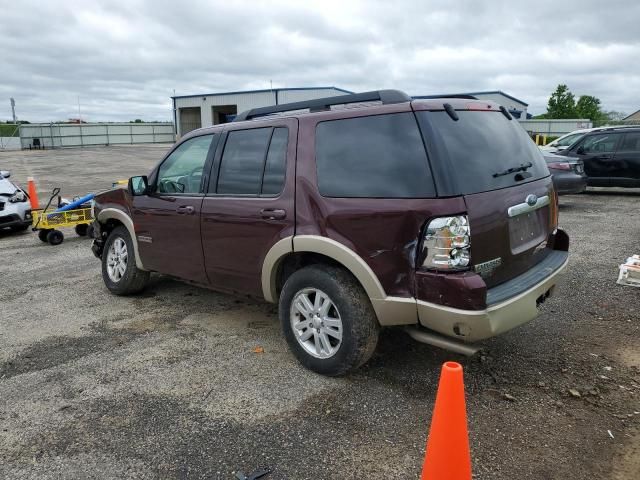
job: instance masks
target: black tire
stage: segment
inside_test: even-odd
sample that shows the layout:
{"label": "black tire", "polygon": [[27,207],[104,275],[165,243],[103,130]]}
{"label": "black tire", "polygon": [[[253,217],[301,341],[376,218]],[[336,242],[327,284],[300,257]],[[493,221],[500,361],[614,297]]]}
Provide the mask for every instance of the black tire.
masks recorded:
{"label": "black tire", "polygon": [[75,231],[78,236],[85,236],[87,235],[87,231],[89,226],[86,224],[77,224],[74,229]]}
{"label": "black tire", "polygon": [[[128,231],[125,227],[119,226],[111,231],[105,243],[102,255],[102,275],[105,285],[112,294],[119,295],[128,295],[137,293],[143,290],[148,283],[150,276],[149,272],[138,269],[135,263],[135,255],[132,241]],[[109,255],[112,245],[120,239],[126,244],[127,257],[125,270],[121,277],[117,280],[111,279],[108,269]]]}
{"label": "black tire", "polygon": [[51,230],[45,229],[38,231],[38,237],[42,242],[47,243],[47,241],[48,243],[47,236],[50,231]]}
{"label": "black tire", "polygon": [[17,232],[22,232],[27,230],[31,225],[32,224],[24,224],[22,225],[12,226],[11,229],[12,231]]}
{"label": "black tire", "polygon": [[[350,273],[340,268],[319,264],[306,267],[293,273],[287,280],[280,295],[279,314],[284,335],[291,350],[303,366],[317,373],[332,376],[343,375],[363,365],[373,354],[377,344],[380,328],[371,303],[363,288]],[[291,309],[294,298],[305,289],[318,289],[328,296],[335,306],[342,322],[342,340],[335,354],[327,358],[316,358],[305,349],[298,340],[291,321]]]}
{"label": "black tire", "polygon": [[47,232],[47,240],[49,244],[54,246],[57,245],[61,244],[64,240],[64,236],[62,232],[54,229]]}

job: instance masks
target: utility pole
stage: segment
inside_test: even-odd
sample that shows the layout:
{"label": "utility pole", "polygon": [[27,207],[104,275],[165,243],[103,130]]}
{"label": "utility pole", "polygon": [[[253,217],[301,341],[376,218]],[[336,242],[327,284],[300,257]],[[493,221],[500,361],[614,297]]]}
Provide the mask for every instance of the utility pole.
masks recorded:
{"label": "utility pole", "polygon": [[10,98],[10,100],[12,111],[13,122],[14,124],[17,123],[17,118],[15,112],[15,102],[14,98]]}

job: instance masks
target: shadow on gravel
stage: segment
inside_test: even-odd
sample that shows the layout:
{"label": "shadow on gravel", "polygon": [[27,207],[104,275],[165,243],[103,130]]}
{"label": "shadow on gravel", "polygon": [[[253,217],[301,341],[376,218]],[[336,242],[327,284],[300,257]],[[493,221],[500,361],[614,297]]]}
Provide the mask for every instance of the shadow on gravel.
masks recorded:
{"label": "shadow on gravel", "polygon": [[129,342],[136,336],[133,332],[101,334],[79,337],[52,337],[46,340],[34,344],[15,357],[0,364],[0,378],[6,379],[23,374],[47,369],[72,362],[78,359],[92,354],[104,352]]}

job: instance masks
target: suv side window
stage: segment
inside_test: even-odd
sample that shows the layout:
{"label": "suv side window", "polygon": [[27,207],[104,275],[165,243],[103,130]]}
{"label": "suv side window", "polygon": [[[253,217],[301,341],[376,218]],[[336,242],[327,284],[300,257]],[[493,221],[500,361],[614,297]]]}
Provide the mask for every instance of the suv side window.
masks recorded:
{"label": "suv side window", "polygon": [[390,114],[320,122],[316,128],[316,162],[319,192],[327,197],[425,198],[435,196],[435,188],[421,135],[413,112]]}
{"label": "suv side window", "polygon": [[640,152],[640,132],[632,132],[630,133],[626,133],[619,149],[617,150],[620,152]]}
{"label": "suv side window", "polygon": [[611,153],[615,151],[616,144],[619,138],[619,134],[600,134],[587,136],[580,146],[583,154],[596,153]]}
{"label": "suv side window", "polygon": [[186,141],[179,146],[168,156],[160,166],[158,170],[157,181],[157,193],[180,194],[196,194],[200,193],[200,189],[203,171],[204,166],[207,158],[213,135],[205,135],[192,138]]}
{"label": "suv side window", "polygon": [[288,140],[288,129],[282,127],[274,128],[268,127],[246,130],[235,130],[229,132],[222,157],[221,162],[216,193],[225,195],[275,195],[280,193],[284,184],[287,146]]}

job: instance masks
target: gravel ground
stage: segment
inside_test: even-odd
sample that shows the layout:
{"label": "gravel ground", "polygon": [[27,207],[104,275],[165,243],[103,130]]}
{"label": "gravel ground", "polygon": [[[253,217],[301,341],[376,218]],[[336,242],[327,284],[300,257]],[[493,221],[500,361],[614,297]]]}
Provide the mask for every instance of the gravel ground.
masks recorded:
{"label": "gravel ground", "polygon": [[[101,282],[99,263],[89,251],[89,241],[69,234],[62,245],[54,247],[41,243],[32,233],[0,235],[0,478],[188,478],[231,479],[239,468],[247,473],[263,466],[274,470],[269,479],[412,479],[419,475],[440,366],[446,359],[459,361],[464,365],[474,479],[640,479],[640,319],[637,289],[615,285],[618,264],[631,254],[640,252],[639,193],[592,191],[584,195],[561,197],[561,223],[572,238],[571,260],[564,281],[537,320],[484,344],[486,351],[469,359],[414,342],[400,331],[386,330],[373,360],[349,378],[324,378],[302,369],[288,352],[273,306],[215,293],[156,275],[144,294],[126,299],[109,295]],[[67,197],[109,187],[112,181],[149,170],[168,146],[0,153],[0,168],[11,170],[17,182],[36,175],[42,199],[48,189],[60,184]]]}

